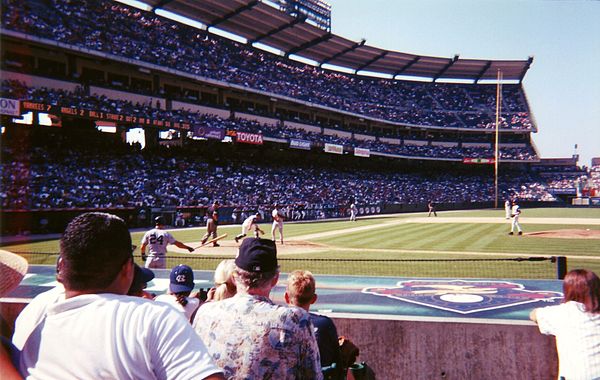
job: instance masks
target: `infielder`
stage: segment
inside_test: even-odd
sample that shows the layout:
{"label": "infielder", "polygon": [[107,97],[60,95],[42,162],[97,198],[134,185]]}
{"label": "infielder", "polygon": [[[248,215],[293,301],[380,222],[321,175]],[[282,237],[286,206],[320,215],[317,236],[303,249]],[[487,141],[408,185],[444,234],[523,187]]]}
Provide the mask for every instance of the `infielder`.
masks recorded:
{"label": "infielder", "polygon": [[[145,260],[145,268],[166,269],[166,259],[167,247],[170,243],[182,249],[186,249],[191,253],[195,249],[178,241],[168,232],[163,229],[164,225],[163,218],[159,216],[155,218],[155,228],[145,233],[141,241],[141,252],[142,260]],[[146,257],[146,249],[149,245],[149,255]]]}
{"label": "infielder", "polygon": [[522,235],[522,230],[519,223],[519,217],[521,213],[520,207],[518,205],[516,201],[512,201],[511,218],[512,218],[511,225],[511,230],[508,235],[513,235],[515,227],[516,227],[518,231],[518,235]]}
{"label": "infielder", "polygon": [[276,205],[275,203],[274,208],[272,211],[272,219],[273,219],[271,232],[273,241],[276,241],[276,230],[280,231],[279,232],[281,244],[283,244],[283,222],[284,218],[282,214],[279,212],[277,203]]}
{"label": "infielder", "polygon": [[355,204],[353,202],[350,206],[350,221],[356,221],[356,217],[358,212],[358,210]]}
{"label": "infielder", "polygon": [[505,217],[507,220],[510,219],[511,215],[511,204],[510,200],[507,199],[504,204],[505,210]]}
{"label": "infielder", "polygon": [[261,217],[260,213],[255,213],[257,214],[252,215],[245,219],[242,225],[242,230],[241,234],[237,235],[235,238],[236,243],[241,239],[247,236],[247,232],[254,229],[254,234],[257,239],[260,235],[258,234],[264,234],[264,231],[261,230],[258,225],[257,222]]}

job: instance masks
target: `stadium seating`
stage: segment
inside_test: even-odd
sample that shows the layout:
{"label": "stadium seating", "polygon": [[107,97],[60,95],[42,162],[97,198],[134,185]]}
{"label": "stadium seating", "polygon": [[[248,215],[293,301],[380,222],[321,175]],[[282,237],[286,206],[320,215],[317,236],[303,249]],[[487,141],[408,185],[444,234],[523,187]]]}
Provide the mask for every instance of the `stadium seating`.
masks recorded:
{"label": "stadium seating", "polygon": [[[428,173],[400,173],[393,170],[360,168],[354,164],[346,168],[309,162],[300,163],[293,155],[286,162],[265,153],[263,157],[246,157],[244,152],[237,155],[233,148],[206,147],[200,144],[192,144],[177,148],[160,147],[151,151],[119,142],[118,137],[97,132],[80,137],[68,135],[62,131],[34,129],[24,137],[2,136],[2,188],[0,196],[2,209],[36,209],[90,207],[155,207],[207,205],[216,196],[226,205],[270,205],[276,202],[292,205],[301,204],[310,209],[316,210],[328,205],[345,205],[351,196],[366,204],[403,204],[426,203],[433,194],[438,202],[468,202],[489,201],[493,199],[493,178],[484,174]],[[544,179],[523,173],[519,175],[507,174],[500,179],[502,193],[511,194],[527,200],[554,200],[546,190]],[[213,161],[210,152],[215,152],[215,158],[226,156],[228,161]],[[230,149],[223,152],[218,149]]]}
{"label": "stadium seating", "polygon": [[[2,0],[2,28],[29,36],[148,63],[194,75],[244,87],[337,110],[410,126],[433,127],[454,131],[458,129],[482,131],[446,137],[438,128],[431,135],[400,128],[402,136],[395,134],[395,130],[373,131],[292,117],[294,121],[314,128],[300,128],[286,124],[287,116],[282,114],[266,114],[278,122],[273,124],[240,118],[230,118],[186,110],[185,104],[202,104],[201,100],[184,92],[151,91],[147,88],[104,78],[84,78],[79,74],[67,78],[67,72],[53,71],[6,59],[2,63],[3,70],[20,71],[75,83],[76,89],[29,87],[15,81],[3,81],[2,92],[6,97],[65,107],[72,107],[260,134],[275,141],[306,140],[320,147],[326,143],[342,145],[349,151],[353,148],[365,148],[371,152],[410,159],[460,161],[465,158],[490,158],[493,154],[490,137],[483,132],[494,127],[495,85],[426,83],[363,77],[324,70],[276,56],[112,1]],[[261,162],[235,157],[226,163],[216,163],[196,152],[207,147],[187,142],[180,148],[154,148],[151,152],[104,137],[94,137],[95,145],[80,145],[69,136],[52,133],[52,146],[42,137],[31,145],[3,136],[2,153],[2,207],[6,209],[37,209],[87,207],[205,206],[218,193],[225,205],[261,205],[276,202],[303,206],[296,211],[299,219],[308,210],[322,210],[324,201],[334,205],[345,205],[351,196],[366,204],[407,203],[426,203],[433,194],[438,202],[466,202],[489,201],[493,199],[491,178],[478,171],[471,173],[408,172],[399,174],[359,167],[355,171],[319,164],[300,166],[295,162]],[[521,85],[504,85],[501,128],[505,131],[500,149],[500,160],[527,162],[538,159],[528,139],[528,133],[537,129],[530,119],[529,108]],[[547,190],[550,180],[535,173],[518,172],[501,174],[501,193],[528,200],[555,200]],[[138,103],[91,92],[92,85],[98,88],[111,88],[180,101],[184,109],[175,109],[162,103]],[[232,105],[225,111],[259,113],[265,111],[244,109],[243,105]],[[344,133],[326,133],[325,128]],[[358,133],[370,138],[357,138]]]}
{"label": "stadium seating", "polygon": [[[292,138],[323,143],[337,144],[355,148],[364,148],[374,152],[378,152],[407,157],[423,157],[444,159],[483,158],[493,157],[494,153],[491,147],[474,147],[440,146],[430,145],[425,142],[421,145],[401,144],[390,144],[379,139],[373,140],[360,140],[312,132],[298,128],[285,127],[281,125],[262,124],[253,120],[237,119],[226,119],[213,115],[195,113],[183,110],[176,110],[168,111],[148,105],[137,104],[117,99],[110,99],[103,95],[97,96],[87,95],[82,86],[76,92],[69,92],[64,90],[43,88],[29,88],[16,81],[5,80],[2,84],[2,93],[22,100],[26,100],[63,107],[75,107],[119,114],[127,114],[147,118],[170,120],[204,126],[262,134],[270,137],[288,139]],[[536,154],[530,146],[523,147],[500,147],[500,157],[504,160],[520,160],[527,161],[535,158]]]}
{"label": "stadium seating", "polygon": [[[91,0],[84,2],[68,2],[52,0],[3,0],[3,28],[56,41],[167,67],[204,77],[240,85],[255,90],[265,91],[378,119],[416,125],[455,128],[471,128],[488,129],[494,127],[495,85],[475,85],[423,83],[362,77],[328,71],[281,58],[160,17],[153,14],[105,0]],[[503,91],[503,109],[505,114],[501,120],[501,128],[511,130],[534,130],[526,99],[520,85],[505,85]],[[122,87],[123,83],[100,83]]]}

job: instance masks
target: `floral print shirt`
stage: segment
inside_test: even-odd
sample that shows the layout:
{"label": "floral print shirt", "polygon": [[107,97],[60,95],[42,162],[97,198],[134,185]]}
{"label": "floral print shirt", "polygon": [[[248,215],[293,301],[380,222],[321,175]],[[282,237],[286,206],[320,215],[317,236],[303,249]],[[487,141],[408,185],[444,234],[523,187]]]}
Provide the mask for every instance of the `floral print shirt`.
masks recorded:
{"label": "floral print shirt", "polygon": [[239,294],[231,298],[202,305],[198,310],[193,323],[194,328],[204,342],[217,366],[223,369],[227,379],[246,379],[250,380],[265,379],[299,379],[306,380],[322,378],[318,345],[315,338],[314,329],[307,312],[299,308],[276,305],[267,297]]}

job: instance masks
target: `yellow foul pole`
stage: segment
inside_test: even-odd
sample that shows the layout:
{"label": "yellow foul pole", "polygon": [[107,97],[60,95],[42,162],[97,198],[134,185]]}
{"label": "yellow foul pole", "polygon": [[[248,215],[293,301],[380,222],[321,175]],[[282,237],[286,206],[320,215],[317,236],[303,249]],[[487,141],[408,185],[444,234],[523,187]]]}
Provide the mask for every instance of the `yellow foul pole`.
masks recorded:
{"label": "yellow foul pole", "polygon": [[502,95],[502,84],[503,76],[502,71],[498,68],[497,79],[496,104],[495,136],[495,146],[494,165],[494,169],[495,197],[494,208],[498,208],[498,175],[499,153],[499,127],[501,111]]}

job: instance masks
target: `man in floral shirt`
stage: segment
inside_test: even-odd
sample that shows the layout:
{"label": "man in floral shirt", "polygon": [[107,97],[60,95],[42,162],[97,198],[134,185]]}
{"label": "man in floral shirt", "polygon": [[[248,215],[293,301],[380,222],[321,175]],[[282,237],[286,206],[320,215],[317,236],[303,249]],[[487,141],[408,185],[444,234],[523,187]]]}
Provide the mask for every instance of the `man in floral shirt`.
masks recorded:
{"label": "man in floral shirt", "polygon": [[226,379],[322,379],[319,351],[308,312],[298,308],[290,308],[274,304],[269,298],[271,290],[277,283],[279,278],[275,242],[266,239],[252,238],[245,239],[240,246],[238,255],[235,260],[234,278],[237,286],[237,293],[234,297],[220,301],[206,303],[198,309],[193,326],[206,345],[216,364],[224,370]]}

